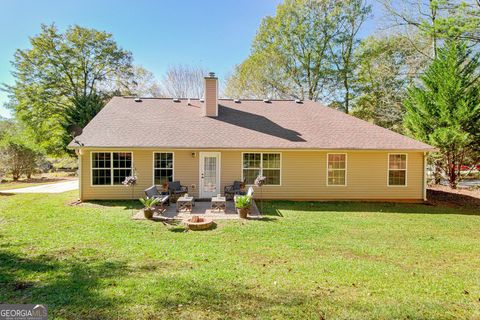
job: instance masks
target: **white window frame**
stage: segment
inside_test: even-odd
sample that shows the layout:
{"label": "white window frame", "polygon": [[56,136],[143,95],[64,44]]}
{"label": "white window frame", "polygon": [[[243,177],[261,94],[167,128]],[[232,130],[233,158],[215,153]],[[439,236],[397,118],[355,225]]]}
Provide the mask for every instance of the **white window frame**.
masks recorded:
{"label": "white window frame", "polygon": [[[124,187],[124,185],[122,184],[113,184],[114,175],[114,171],[112,170],[125,170],[129,169],[131,170],[131,174],[134,175],[134,153],[131,151],[91,151],[90,154],[90,177],[91,175],[90,183],[91,187]],[[110,153],[110,172],[111,170],[110,184],[106,184],[100,185],[93,184],[93,171],[96,170],[108,170],[108,168],[93,168],[93,154],[95,153]],[[114,168],[113,165],[113,154],[116,153],[130,153],[131,155],[131,168]]]}
{"label": "white window frame", "polygon": [[[259,169],[260,171],[259,175],[263,175],[263,154],[278,154],[280,157],[280,167],[278,168],[268,168],[265,170],[280,170],[279,184],[271,185],[273,184],[266,184],[263,186],[273,187],[277,187],[282,186],[282,164],[283,156],[281,152],[277,152],[273,151],[269,152],[245,151],[247,152],[242,152],[241,157],[241,180],[244,181],[244,169]],[[244,154],[252,154],[250,153],[259,154],[260,154],[260,168],[244,168],[243,165],[244,158]],[[247,184],[247,186],[253,186],[253,184]]]}
{"label": "white window frame", "polygon": [[[408,183],[408,154],[406,153],[388,153],[387,158],[387,186],[390,187],[407,187]],[[403,185],[390,185],[389,179],[389,175],[390,171],[405,171],[405,184]],[[390,169],[390,155],[405,155],[405,169]]]}
{"label": "white window frame", "polygon": [[[172,151],[154,151],[152,154],[152,185],[155,185],[155,172],[156,169],[171,169],[169,168],[156,168],[155,165],[155,154],[158,153],[171,153],[172,155],[172,181],[175,181],[175,153]],[[156,185],[156,186],[160,186],[158,185]]]}
{"label": "white window frame", "polygon": [[[327,153],[326,160],[326,186],[333,187],[346,187],[348,184],[348,178],[347,180],[348,174],[348,154],[346,153]],[[345,155],[345,169],[329,169],[329,155]],[[339,184],[329,184],[329,173],[331,170],[334,171],[340,171],[340,170],[345,172],[345,183],[341,185]]]}

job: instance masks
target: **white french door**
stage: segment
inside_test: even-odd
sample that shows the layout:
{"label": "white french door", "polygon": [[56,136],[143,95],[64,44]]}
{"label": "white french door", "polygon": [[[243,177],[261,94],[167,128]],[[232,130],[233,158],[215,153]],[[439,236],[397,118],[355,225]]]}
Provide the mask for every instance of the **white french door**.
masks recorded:
{"label": "white french door", "polygon": [[220,152],[200,152],[200,166],[199,170],[200,176],[200,193],[199,191],[200,198],[209,198],[221,193],[220,184]]}

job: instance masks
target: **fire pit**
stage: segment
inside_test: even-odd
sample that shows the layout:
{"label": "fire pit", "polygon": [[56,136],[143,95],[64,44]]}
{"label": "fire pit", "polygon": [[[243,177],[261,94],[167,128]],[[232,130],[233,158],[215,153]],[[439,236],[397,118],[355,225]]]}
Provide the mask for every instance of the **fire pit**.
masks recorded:
{"label": "fire pit", "polygon": [[213,226],[213,221],[210,219],[197,216],[192,216],[191,218],[184,221],[185,225],[191,230],[204,230],[208,229]]}

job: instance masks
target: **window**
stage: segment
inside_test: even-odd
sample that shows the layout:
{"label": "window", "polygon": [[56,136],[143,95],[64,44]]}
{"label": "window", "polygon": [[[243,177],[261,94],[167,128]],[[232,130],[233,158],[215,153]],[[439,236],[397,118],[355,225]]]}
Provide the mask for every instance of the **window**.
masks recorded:
{"label": "window", "polygon": [[280,185],[281,165],[281,157],[279,153],[243,153],[242,169],[243,177],[247,185],[253,184],[258,175],[262,175],[267,178],[266,185]]}
{"label": "window", "polygon": [[132,153],[128,152],[92,152],[92,185],[121,185],[125,178],[132,174]]}
{"label": "window", "polygon": [[173,153],[166,152],[164,153],[154,153],[154,185],[161,185],[165,182],[173,182]]}
{"label": "window", "polygon": [[327,180],[327,185],[332,186],[346,186],[346,154],[327,154],[327,169],[328,173]]}
{"label": "window", "polygon": [[389,154],[388,165],[388,186],[406,186],[407,166],[407,154]]}

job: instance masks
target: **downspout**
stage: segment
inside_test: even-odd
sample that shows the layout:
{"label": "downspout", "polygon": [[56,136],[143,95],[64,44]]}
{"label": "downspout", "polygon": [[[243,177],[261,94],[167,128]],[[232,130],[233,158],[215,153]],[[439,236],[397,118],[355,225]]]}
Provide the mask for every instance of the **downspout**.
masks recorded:
{"label": "downspout", "polygon": [[427,152],[424,152],[423,155],[423,165],[424,169],[423,180],[423,199],[426,203],[427,199]]}
{"label": "downspout", "polygon": [[79,194],[79,200],[82,201],[83,199],[83,194],[82,189],[83,191],[82,185],[83,187],[82,178],[82,157],[83,153],[82,149],[78,149],[77,151],[78,159],[78,168]]}

